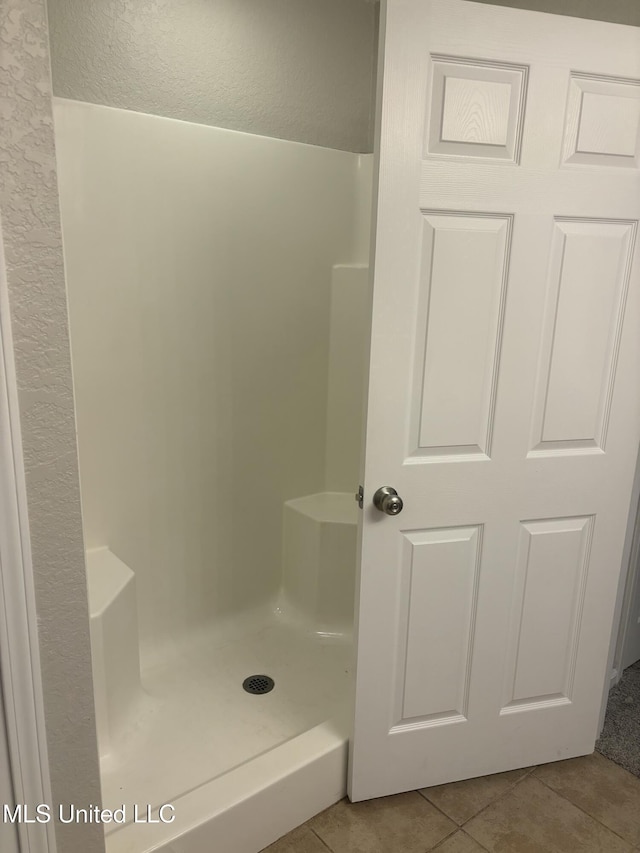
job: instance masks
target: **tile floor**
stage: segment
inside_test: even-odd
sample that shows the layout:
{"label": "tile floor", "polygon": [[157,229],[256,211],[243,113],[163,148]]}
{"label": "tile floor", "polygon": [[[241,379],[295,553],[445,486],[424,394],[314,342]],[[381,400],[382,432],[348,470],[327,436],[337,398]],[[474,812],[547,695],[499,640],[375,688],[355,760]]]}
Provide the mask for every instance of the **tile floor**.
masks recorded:
{"label": "tile floor", "polygon": [[440,853],[589,853],[621,853],[640,850],[640,779],[595,752],[590,756],[490,776],[355,804],[341,801],[267,848],[264,853],[413,853],[432,851]]}

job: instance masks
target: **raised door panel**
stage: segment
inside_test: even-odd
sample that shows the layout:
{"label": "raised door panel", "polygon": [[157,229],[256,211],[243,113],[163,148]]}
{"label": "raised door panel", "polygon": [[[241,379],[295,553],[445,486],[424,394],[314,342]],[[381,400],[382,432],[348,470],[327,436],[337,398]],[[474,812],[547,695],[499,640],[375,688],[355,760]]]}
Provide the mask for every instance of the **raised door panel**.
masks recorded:
{"label": "raised door panel", "polygon": [[519,158],[523,124],[528,70],[526,66],[480,61],[466,58],[433,55],[431,59],[432,69],[425,156],[438,155],[471,157],[516,163]]}
{"label": "raised door panel", "polygon": [[406,531],[403,535],[403,561],[400,576],[401,587],[395,730],[418,725],[430,725],[462,721],[466,719],[474,626],[482,544],[482,527],[467,527]]}
{"label": "raised door panel", "polygon": [[636,168],[638,164],[640,137],[640,81],[601,77],[591,75],[571,74],[569,86],[564,152],[564,162],[595,166]]}
{"label": "raised door panel", "polygon": [[459,454],[490,454],[491,440],[508,269],[508,256],[512,221],[510,216],[486,215],[461,215],[424,212],[422,267],[419,304],[416,367],[416,388],[411,455],[438,459]]}
{"label": "raised door panel", "polygon": [[557,218],[554,224],[550,261],[545,323],[535,404],[531,455],[549,452],[600,452],[604,450],[615,376],[615,370],[624,315],[636,226],[635,222],[574,220]]}
{"label": "raised door panel", "polygon": [[577,649],[594,518],[583,517],[526,521],[522,523],[516,568],[516,583],[509,646],[505,703],[502,714],[537,708],[542,704],[563,704],[571,701]]}

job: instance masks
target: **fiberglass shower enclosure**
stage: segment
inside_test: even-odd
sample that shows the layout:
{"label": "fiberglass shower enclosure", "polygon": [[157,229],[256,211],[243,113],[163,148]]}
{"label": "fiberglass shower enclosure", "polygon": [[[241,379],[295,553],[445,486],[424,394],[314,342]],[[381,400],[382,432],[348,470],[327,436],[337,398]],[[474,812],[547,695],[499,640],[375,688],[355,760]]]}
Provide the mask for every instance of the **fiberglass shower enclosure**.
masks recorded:
{"label": "fiberglass shower enclosure", "polygon": [[[358,800],[590,753],[596,737],[639,435],[637,223],[640,74],[637,32],[632,28],[451,0],[395,0],[384,5],[373,310],[368,311],[367,239],[369,162],[359,155],[64,100],[55,103],[88,556],[95,681],[105,804],[174,802],[180,824],[109,828],[108,853],[197,853],[206,848],[253,853],[344,794],[347,736],[351,739],[350,797]],[[350,635],[364,337],[371,330],[358,621],[358,666],[354,723],[349,729]],[[406,503],[400,520],[377,513],[375,495],[392,484]],[[249,695],[241,684],[250,675],[272,676],[277,687],[266,695]]]}
{"label": "fiberglass shower enclosure", "polygon": [[[236,784],[238,802],[249,797],[236,772],[261,755],[263,787],[269,788],[268,759],[281,745],[294,744],[289,763],[324,755],[331,769],[314,811],[343,794],[345,749],[349,718],[357,508],[353,495],[358,477],[368,300],[368,244],[371,192],[371,156],[253,135],[57,97],[54,108],[74,366],[96,704],[104,807],[113,809],[124,803],[175,804],[178,817],[173,826],[106,826],[109,851],[144,850],[205,819],[192,794],[226,778],[216,809]],[[268,696],[243,691],[244,679],[265,674],[276,682]],[[295,747],[305,732],[325,732],[313,747]],[[265,843],[289,827],[276,825],[260,835]]]}

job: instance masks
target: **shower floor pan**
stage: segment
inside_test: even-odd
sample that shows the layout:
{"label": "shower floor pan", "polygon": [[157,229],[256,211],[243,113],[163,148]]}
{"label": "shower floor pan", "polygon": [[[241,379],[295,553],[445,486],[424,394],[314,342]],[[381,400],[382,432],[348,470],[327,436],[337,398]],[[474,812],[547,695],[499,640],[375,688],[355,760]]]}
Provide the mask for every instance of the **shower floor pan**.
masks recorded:
{"label": "shower floor pan", "polygon": [[[322,638],[298,629],[271,608],[240,615],[230,622],[162,651],[155,661],[143,661],[141,698],[127,725],[101,761],[103,808],[125,810],[127,824],[107,824],[107,853],[201,853],[204,849],[225,853],[256,853],[286,832],[344,796],[351,695],[351,644],[343,639]],[[256,673],[273,677],[276,686],[267,694],[253,695],[243,690],[243,680]],[[160,822],[159,810],[162,805],[173,806],[161,812],[167,823]]]}

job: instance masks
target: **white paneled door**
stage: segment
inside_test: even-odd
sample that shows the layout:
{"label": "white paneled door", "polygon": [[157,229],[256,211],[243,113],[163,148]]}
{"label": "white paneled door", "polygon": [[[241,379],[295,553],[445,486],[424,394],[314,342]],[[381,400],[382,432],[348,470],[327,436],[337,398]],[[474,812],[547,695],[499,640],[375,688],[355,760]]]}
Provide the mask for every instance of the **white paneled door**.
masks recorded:
{"label": "white paneled door", "polygon": [[[357,800],[589,753],[596,738],[640,429],[640,293],[636,239],[639,214],[640,29],[453,0],[388,0],[382,10],[384,47],[371,358],[359,596],[356,707],[350,771],[350,797]],[[405,504],[400,515],[387,515],[373,507],[373,493],[381,486],[395,487]]]}

